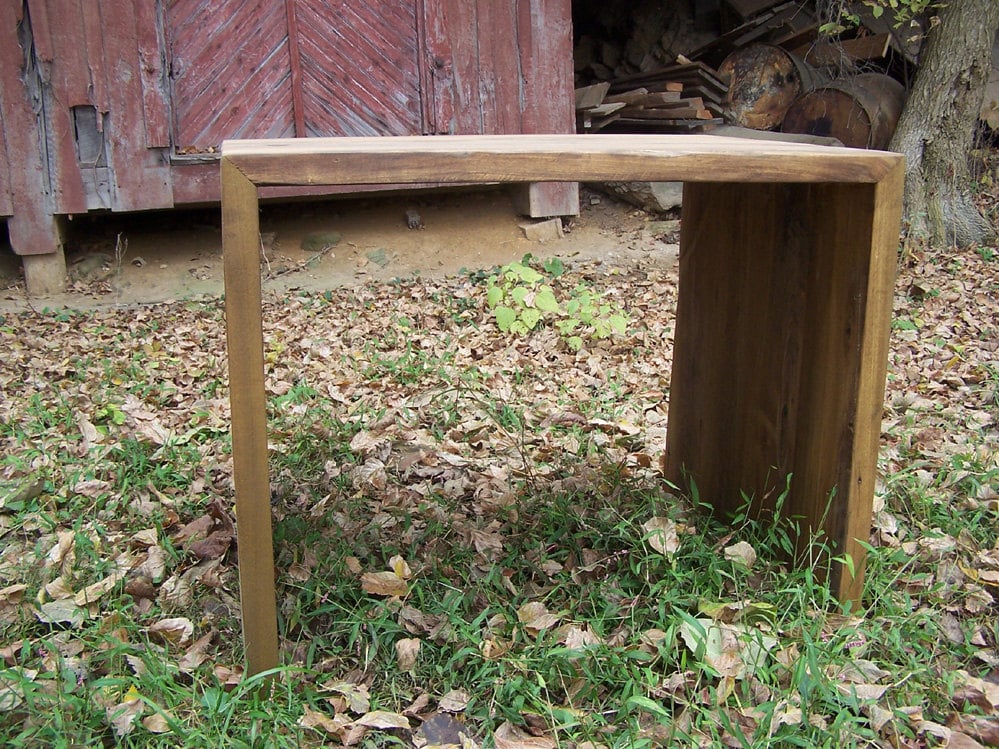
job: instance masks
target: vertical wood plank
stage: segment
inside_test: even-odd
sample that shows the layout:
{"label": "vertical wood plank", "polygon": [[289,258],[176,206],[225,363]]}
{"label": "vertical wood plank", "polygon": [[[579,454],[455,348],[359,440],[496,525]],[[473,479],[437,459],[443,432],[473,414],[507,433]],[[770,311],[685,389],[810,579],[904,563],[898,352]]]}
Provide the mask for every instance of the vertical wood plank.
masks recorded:
{"label": "vertical wood plank", "polygon": [[[823,527],[838,555],[849,555],[854,565],[854,575],[841,565],[834,565],[831,585],[842,600],[858,600],[862,593],[866,554],[859,542],[869,540],[883,407],[901,205],[901,167],[878,185],[823,184],[808,186],[799,207],[813,222],[809,228],[816,254],[808,277],[805,325],[809,333],[803,340],[802,404],[796,429],[799,440],[793,510],[807,519],[810,527]],[[836,488],[827,508],[815,500],[828,494],[831,486]]]}
{"label": "vertical wood plank", "polygon": [[140,2],[135,4],[136,20],[136,33],[138,57],[137,64],[141,82],[145,144],[147,148],[170,148],[170,129],[169,106],[167,95],[167,78],[163,63],[164,47],[159,31],[158,3]]}
{"label": "vertical wood plank", "polygon": [[71,107],[90,103],[91,72],[87,63],[86,47],[79,38],[79,30],[83,22],[79,0],[34,0],[28,4],[36,57],[33,69],[24,74],[40,87],[38,94],[44,103],[37,111],[45,129],[44,137],[46,142],[43,152],[46,161],[53,213],[84,213],[88,207],[82,176],[78,167]]}
{"label": "vertical wood plank", "polygon": [[256,673],[278,666],[278,644],[266,424],[261,296],[258,199],[255,187],[223,156],[221,164],[222,215],[225,299],[236,511],[238,560],[243,628],[249,674]]}
{"label": "vertical wood plank", "polygon": [[173,207],[171,169],[158,151],[146,148],[145,128],[137,128],[136,123],[144,122],[144,101],[141,76],[137,72],[139,61],[139,44],[135,9],[132,3],[112,3],[105,0],[99,4],[103,28],[104,64],[108,82],[108,115],[105,121],[109,158],[115,185],[112,197],[112,208],[118,212]]}
{"label": "vertical wood plank", "polygon": [[27,22],[20,3],[0,3],[0,110],[3,114],[4,139],[1,145],[10,166],[10,181],[2,188],[9,196],[9,207],[5,209],[11,216],[6,225],[14,252],[21,255],[51,253],[58,251],[61,240],[57,222],[53,216],[53,204],[44,157],[44,143],[41,123],[35,112],[40,105],[40,93],[36,88],[29,90],[23,75],[26,54],[18,37],[19,26]]}
{"label": "vertical wood plank", "polygon": [[285,10],[287,18],[288,40],[288,48],[294,127],[296,137],[306,137],[304,106],[304,95],[302,77],[301,55],[299,45],[299,30],[296,9],[296,0],[285,0]]}
{"label": "vertical wood plank", "polygon": [[800,353],[800,322],[803,303],[804,234],[797,222],[785,227],[790,188],[783,185],[712,184],[686,183],[682,213],[680,281],[670,398],[667,456],[669,478],[680,485],[695,484],[701,497],[722,513],[733,513],[744,501],[743,493],[754,499],[755,513],[771,512],[793,462]]}
{"label": "vertical wood plank", "polygon": [[436,134],[478,134],[482,132],[482,114],[479,107],[478,58],[476,47],[476,19],[477,3],[466,0],[426,0],[427,49],[430,59],[433,87]]}
{"label": "vertical wood plank", "polygon": [[[496,3],[489,0],[478,0],[475,29],[478,66],[479,105],[482,113],[482,134],[523,133],[522,121],[524,104],[521,100],[521,72],[519,55],[513,53],[517,48],[517,15],[515,3]],[[538,102],[536,106],[548,106],[548,102]]]}
{"label": "vertical wood plank", "polygon": [[[519,52],[523,92],[521,126],[518,133],[575,133],[575,118],[572,92],[574,88],[571,6],[570,0],[517,0],[518,18],[516,48]],[[534,217],[579,214],[578,183],[535,182],[524,187],[518,200],[519,211]]]}

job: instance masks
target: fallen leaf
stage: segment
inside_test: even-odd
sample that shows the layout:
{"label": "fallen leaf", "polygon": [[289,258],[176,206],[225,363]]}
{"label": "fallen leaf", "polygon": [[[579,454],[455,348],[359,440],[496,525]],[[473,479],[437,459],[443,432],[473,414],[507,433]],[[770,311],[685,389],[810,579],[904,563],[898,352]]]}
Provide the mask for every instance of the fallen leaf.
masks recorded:
{"label": "fallen leaf", "polygon": [[404,672],[410,672],[414,669],[421,646],[421,640],[414,638],[407,638],[396,641],[395,646],[397,664],[400,670]]}
{"label": "fallen leaf", "polygon": [[705,664],[721,676],[736,679],[742,679],[752,674],[756,668],[763,664],[777,644],[777,639],[757,629],[741,624],[720,622],[705,618],[698,618],[693,620],[684,619],[679,628],[682,639],[688,648],[696,657],[703,658]]}
{"label": "fallen leaf", "polygon": [[41,604],[36,612],[37,618],[44,623],[57,624],[69,624],[73,626],[79,626],[87,617],[87,611],[73,601],[66,598]]}
{"label": "fallen leaf", "polygon": [[144,705],[138,690],[133,686],[128,691],[120,703],[106,708],[107,719],[113,730],[116,737],[121,738],[130,734],[135,728],[136,721],[144,713]]}
{"label": "fallen leaf", "polygon": [[470,702],[470,696],[466,691],[459,689],[453,689],[446,693],[438,702],[438,706],[441,711],[452,713],[459,713],[464,711]]}
{"label": "fallen leaf", "polygon": [[679,549],[679,540],[677,526],[675,522],[668,518],[656,516],[643,523],[642,527],[646,535],[646,540],[653,549],[666,557],[671,557]]}
{"label": "fallen leaf", "polygon": [[534,634],[554,626],[559,622],[561,617],[555,614],[550,614],[544,604],[539,602],[527,602],[518,609],[518,619],[528,630]]}
{"label": "fallen leaf", "polygon": [[754,548],[745,541],[740,541],[735,544],[725,547],[723,552],[725,559],[741,564],[750,569],[758,558]]}
{"label": "fallen leaf", "polygon": [[553,749],[558,745],[555,740],[547,736],[534,736],[517,727],[513,726],[509,721],[505,721],[494,733],[493,738],[495,749]]}
{"label": "fallen leaf", "polygon": [[349,682],[339,681],[321,685],[322,690],[328,692],[332,692],[343,696],[346,700],[348,708],[351,712],[358,714],[367,713],[370,709],[370,697],[367,686],[363,684],[354,684]]}
{"label": "fallen leaf", "polygon": [[185,547],[194,557],[200,560],[211,559],[218,559],[225,555],[229,548],[234,537],[229,533],[217,531],[212,531],[206,538],[189,543]]}
{"label": "fallen leaf", "polygon": [[409,591],[407,582],[393,571],[373,572],[362,573],[361,580],[362,589],[369,594],[383,596],[406,596]]}
{"label": "fallen leaf", "polygon": [[46,569],[61,567],[68,557],[71,559],[75,543],[76,534],[72,531],[57,531],[57,543],[50,550],[46,556],[45,565]]}
{"label": "fallen leaf", "polygon": [[409,719],[404,715],[397,713],[385,711],[373,711],[364,714],[359,718],[353,721],[353,725],[360,725],[370,728],[382,730],[393,729],[410,729]]}
{"label": "fallen leaf", "polygon": [[169,715],[163,712],[158,712],[142,719],[142,723],[145,728],[152,733],[157,734],[162,734],[171,732]]}
{"label": "fallen leaf", "polygon": [[182,617],[159,620],[148,627],[147,631],[151,639],[167,644],[178,646],[186,645],[193,635],[194,625],[189,619]]}
{"label": "fallen leaf", "polygon": [[305,706],[304,715],[298,720],[298,725],[309,728],[332,735],[340,734],[347,722],[342,716],[329,716],[328,714],[314,710],[308,706]]}

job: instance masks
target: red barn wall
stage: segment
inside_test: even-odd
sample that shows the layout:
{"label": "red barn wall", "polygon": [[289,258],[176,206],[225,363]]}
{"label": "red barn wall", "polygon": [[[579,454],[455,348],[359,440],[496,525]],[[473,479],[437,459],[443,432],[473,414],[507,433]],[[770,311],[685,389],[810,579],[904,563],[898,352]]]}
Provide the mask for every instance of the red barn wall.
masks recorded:
{"label": "red barn wall", "polygon": [[[382,0],[366,3],[343,0],[225,0],[99,1],[69,0],[24,0],[0,4],[0,115],[4,147],[0,152],[0,216],[7,216],[12,245],[19,254],[54,252],[58,246],[57,217],[96,210],[137,211],[219,200],[216,152],[225,138],[464,133],[573,132],[571,0]],[[575,190],[560,186],[551,192],[562,213],[574,212]]]}

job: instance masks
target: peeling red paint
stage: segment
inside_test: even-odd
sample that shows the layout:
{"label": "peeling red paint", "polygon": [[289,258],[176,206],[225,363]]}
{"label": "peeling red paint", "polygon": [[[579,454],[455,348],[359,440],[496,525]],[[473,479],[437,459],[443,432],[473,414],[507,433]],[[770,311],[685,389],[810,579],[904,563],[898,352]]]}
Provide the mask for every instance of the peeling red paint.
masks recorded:
{"label": "peeling red paint", "polygon": [[[570,0],[377,0],[368,4],[334,0],[290,0],[277,4],[264,0],[125,0],[121,2],[72,0],[15,0],[0,4],[0,124],[0,216],[5,216],[16,253],[53,252],[57,247],[56,216],[97,210],[134,211],[218,200],[217,147],[226,138],[440,133],[573,132]],[[30,16],[33,53],[27,70],[17,31],[26,13]],[[87,139],[87,153],[99,153],[99,163],[80,163],[80,137]]]}

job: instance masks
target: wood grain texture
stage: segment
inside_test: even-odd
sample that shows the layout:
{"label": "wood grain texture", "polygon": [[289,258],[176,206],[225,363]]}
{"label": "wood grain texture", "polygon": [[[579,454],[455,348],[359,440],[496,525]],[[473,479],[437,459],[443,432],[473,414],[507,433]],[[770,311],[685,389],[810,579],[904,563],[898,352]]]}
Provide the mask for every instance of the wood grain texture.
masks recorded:
{"label": "wood grain texture", "polygon": [[253,183],[298,185],[436,182],[447,183],[476,182],[584,181],[646,180],[653,181],[717,181],[721,175],[732,182],[826,182],[875,183],[889,173],[900,158],[898,154],[703,135],[580,135],[498,136],[383,137],[377,138],[296,139],[225,141],[223,151]]}
{"label": "wood grain texture", "polygon": [[685,488],[695,484],[700,497],[722,514],[734,513],[744,503],[744,495],[754,500],[755,514],[772,513],[778,495],[794,465],[801,362],[801,318],[806,303],[804,284],[809,252],[807,230],[792,213],[796,190],[787,184],[686,183],[681,228],[680,280],[668,425],[667,472],[670,479]]}
{"label": "wood grain texture", "polygon": [[412,0],[382,0],[376,3],[354,3],[343,0],[295,0],[300,40],[306,132],[309,136],[349,135],[354,136],[421,134],[422,114],[420,100],[420,78],[417,66],[416,9]]}
{"label": "wood grain texture", "polygon": [[167,4],[165,30],[170,53],[175,147],[205,149],[218,146],[224,138],[255,137],[290,137],[294,135],[294,114],[287,43],[287,22],[284,12],[274,12],[274,4],[263,0],[220,0],[211,4],[200,0],[178,0]]}
{"label": "wood grain texture", "polygon": [[6,223],[13,252],[23,255],[53,252],[60,242],[57,224],[50,214],[52,203],[48,186],[43,142],[34,107],[40,106],[36,91],[28,91],[22,73],[25,57],[18,35],[18,27],[26,21],[21,3],[0,3],[0,111],[2,115],[4,139],[2,145],[9,168],[9,180],[2,188],[9,198],[0,198],[0,203],[10,202],[2,211],[12,215]]}
{"label": "wood grain texture", "polygon": [[256,673],[278,666],[278,653],[274,567],[267,445],[261,298],[259,221],[257,189],[223,158],[221,165],[222,212],[227,336],[237,530],[237,542],[242,617],[248,671]]}
{"label": "wood grain texture", "polygon": [[702,498],[722,513],[733,513],[750,497],[756,514],[773,513],[778,495],[790,484],[783,516],[802,518],[801,555],[807,554],[808,534],[818,532],[837,557],[849,554],[855,570],[833,563],[831,585],[842,600],[859,600],[862,592],[865,551],[860,544],[869,537],[887,359],[889,326],[900,217],[899,166],[879,184],[734,185],[686,184],[681,242],[680,292],[670,398],[667,474],[682,486],[694,481]]}
{"label": "wood grain texture", "polygon": [[108,113],[105,123],[109,162],[113,169],[115,188],[112,194],[112,210],[127,211],[173,207],[170,168],[156,151],[146,148],[145,128],[136,126],[145,118],[145,102],[141,77],[135,73],[138,57],[137,19],[133,4],[122,4],[112,13],[102,14],[103,25],[104,68],[108,81]]}

